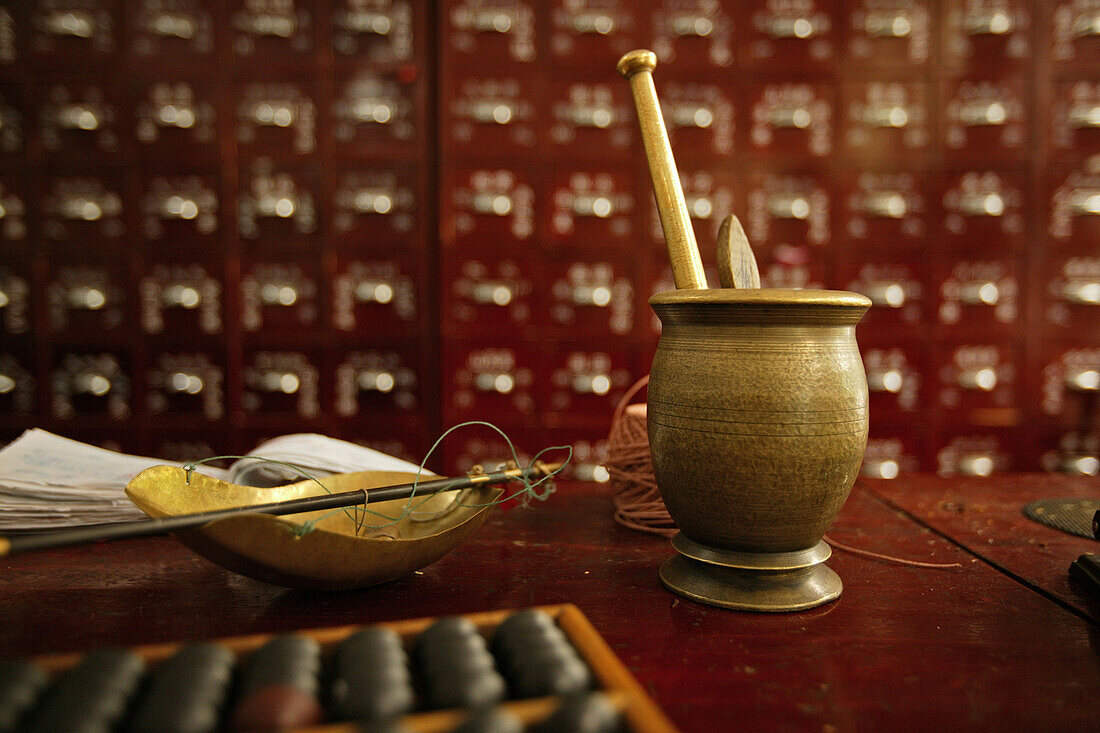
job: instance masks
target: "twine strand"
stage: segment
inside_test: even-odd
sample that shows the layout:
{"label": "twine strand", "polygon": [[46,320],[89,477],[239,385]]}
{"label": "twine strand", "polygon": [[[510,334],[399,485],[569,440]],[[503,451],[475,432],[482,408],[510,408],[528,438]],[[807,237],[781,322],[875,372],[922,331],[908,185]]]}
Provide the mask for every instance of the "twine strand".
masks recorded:
{"label": "twine strand", "polygon": [[[395,518],[371,509],[365,503],[361,506],[334,509],[315,519],[306,520],[293,529],[296,536],[301,537],[314,531],[319,523],[335,513],[344,512],[355,524],[355,535],[360,535],[363,530],[381,531],[391,527],[413,514],[428,501],[435,497],[435,493],[418,497],[416,492],[427,463],[446,437],[458,429],[474,426],[488,427],[498,433],[508,445],[515,466],[520,466],[520,461],[514,443],[502,429],[487,421],[468,421],[451,426],[437,438],[420,463],[413,482],[410,494],[401,513]],[[476,504],[465,504],[460,498],[471,490],[465,489],[448,508],[485,508],[518,499],[521,506],[530,506],[531,500],[545,501],[557,490],[552,479],[562,472],[572,459],[573,453],[572,445],[545,447],[533,457],[526,468],[534,467],[543,455],[553,450],[564,450],[568,452],[558,468],[536,480],[524,475],[519,476],[514,480],[523,486],[511,494],[503,495],[492,501]],[[191,483],[192,475],[198,465],[226,459],[247,459],[277,465],[297,474],[317,484],[327,495],[333,493],[321,480],[298,465],[279,460],[256,456],[221,455],[196,460],[183,464],[187,485]],[[382,524],[365,525],[367,514],[385,520]],[[420,501],[414,505],[416,498]]]}
{"label": "twine strand", "polygon": [[837,541],[826,534],[823,538],[826,543],[835,548],[849,553],[874,559],[878,559],[902,565],[933,569],[940,569],[961,568],[962,564],[957,562],[951,563],[938,563],[910,560],[889,555],[853,547]]}
{"label": "twine strand", "polygon": [[[614,520],[627,528],[668,537],[677,534],[678,530],[660,495],[654,474],[646,424],[646,405],[630,403],[649,381],[648,375],[636,382],[624,395],[615,409],[608,440],[608,457],[605,465],[609,471],[615,509]],[[935,563],[910,560],[849,546],[826,536],[824,540],[836,549],[856,555],[908,566],[932,569],[947,569],[963,567],[960,563]]]}

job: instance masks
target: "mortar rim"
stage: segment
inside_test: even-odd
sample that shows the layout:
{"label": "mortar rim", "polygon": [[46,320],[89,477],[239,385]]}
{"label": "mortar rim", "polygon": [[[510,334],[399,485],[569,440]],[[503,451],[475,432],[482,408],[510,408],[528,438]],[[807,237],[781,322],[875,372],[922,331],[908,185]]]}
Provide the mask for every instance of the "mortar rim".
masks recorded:
{"label": "mortar rim", "polygon": [[771,288],[749,289],[684,289],[660,291],[651,296],[648,301],[651,306],[666,305],[716,304],[736,305],[740,304],[772,306],[821,306],[835,308],[848,308],[863,311],[871,307],[872,301],[865,296],[850,291],[803,289],[775,289]]}

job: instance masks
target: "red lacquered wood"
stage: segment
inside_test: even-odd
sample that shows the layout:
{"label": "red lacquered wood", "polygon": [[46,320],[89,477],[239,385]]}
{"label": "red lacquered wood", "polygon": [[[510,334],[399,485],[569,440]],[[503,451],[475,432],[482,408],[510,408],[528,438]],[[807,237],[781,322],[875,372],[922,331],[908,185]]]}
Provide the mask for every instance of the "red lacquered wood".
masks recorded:
{"label": "red lacquered wood", "polygon": [[[1093,647],[1100,646],[1099,628],[919,524],[863,489],[855,491],[829,534],[844,543],[912,559],[963,563],[954,571],[907,567],[837,552],[829,562],[845,582],[839,601],[804,613],[773,615],[730,612],[680,599],[661,588],[656,569],[673,552],[665,540],[624,529],[613,522],[610,493],[606,487],[570,483],[544,504],[495,513],[473,539],[434,565],[394,583],[362,591],[324,594],[280,589],[236,576],[204,561],[170,539],[156,538],[50,551],[0,561],[0,648],[5,656],[81,650],[104,644],[143,644],[574,602],[675,724],[686,731],[745,730],[1012,729],[1086,729],[1100,713],[1100,670]],[[892,490],[933,485],[922,478],[897,479]],[[1055,478],[1049,488],[1069,492],[1074,482]]]}
{"label": "red lacquered wood", "polygon": [[1034,500],[1060,498],[1100,498],[1100,479],[1093,477],[1063,477],[1033,474],[1009,474],[993,478],[942,478],[931,476],[910,477],[903,482],[870,479],[863,484],[870,491],[994,565],[1047,592],[1100,622],[1100,600],[1069,580],[1068,567],[1083,552],[1100,553],[1100,542],[1071,534],[1034,522],[1023,514],[1023,507]]}

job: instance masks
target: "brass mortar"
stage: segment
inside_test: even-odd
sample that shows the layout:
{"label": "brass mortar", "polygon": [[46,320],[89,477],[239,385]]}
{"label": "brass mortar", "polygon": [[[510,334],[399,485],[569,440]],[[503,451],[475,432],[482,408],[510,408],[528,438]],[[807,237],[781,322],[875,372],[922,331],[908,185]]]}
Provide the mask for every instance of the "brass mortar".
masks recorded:
{"label": "brass mortar", "polygon": [[855,327],[872,302],[851,292],[763,289],[666,290],[649,299],[664,328],[653,360],[648,395],[648,430],[655,475],[662,498],[682,533],[672,541],[679,554],[661,566],[661,580],[674,592],[713,605],[746,610],[788,611],[814,607],[840,596],[840,578],[822,563],[831,553],[821,538],[846,500],[856,478],[865,449],[868,425],[868,393],[865,374],[855,338]]}

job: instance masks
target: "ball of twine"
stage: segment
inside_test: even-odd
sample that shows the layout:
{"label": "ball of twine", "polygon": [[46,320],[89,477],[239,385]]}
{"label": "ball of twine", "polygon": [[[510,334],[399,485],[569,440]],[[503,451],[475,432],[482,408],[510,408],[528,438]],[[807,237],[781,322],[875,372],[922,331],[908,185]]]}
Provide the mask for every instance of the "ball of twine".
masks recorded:
{"label": "ball of twine", "polygon": [[605,465],[609,473],[615,509],[614,519],[628,528],[669,537],[677,533],[677,528],[669,514],[659,493],[653,471],[647,432],[645,404],[631,404],[631,400],[649,383],[648,375],[634,384],[621,399],[614,413],[608,440],[608,455]]}

